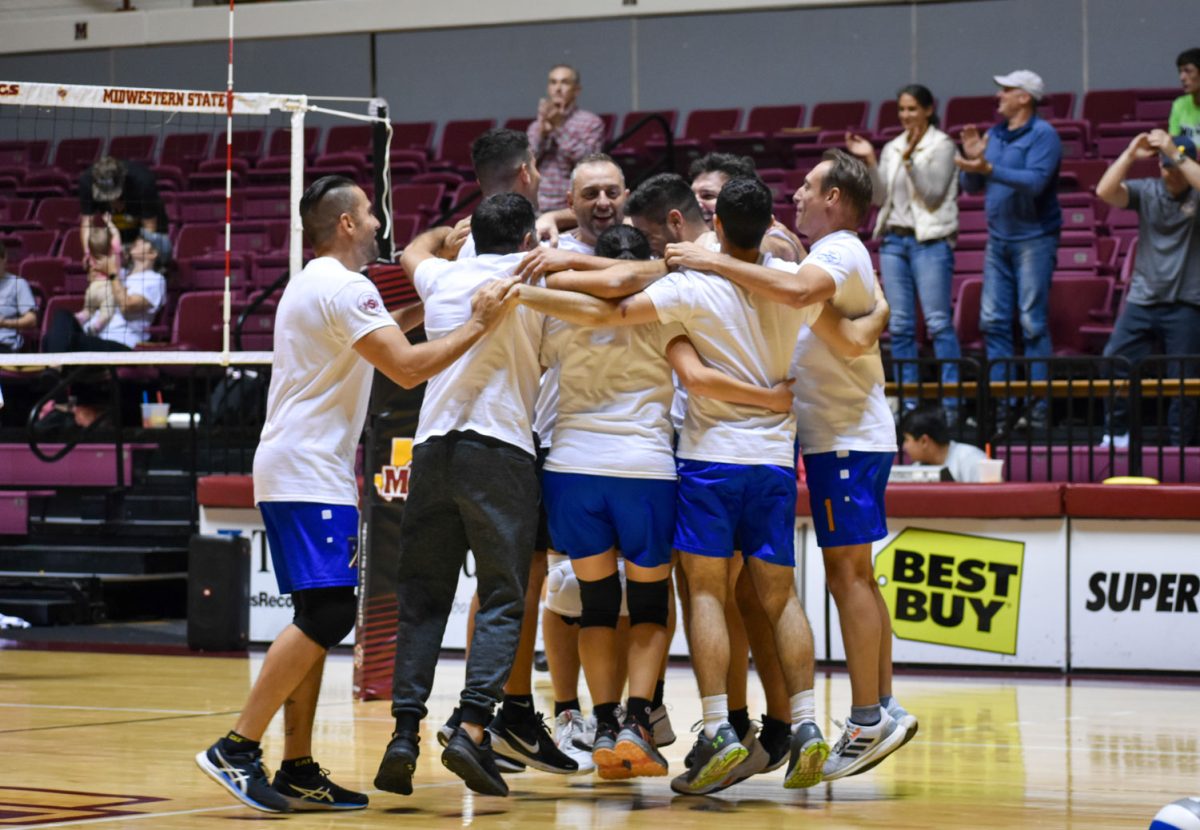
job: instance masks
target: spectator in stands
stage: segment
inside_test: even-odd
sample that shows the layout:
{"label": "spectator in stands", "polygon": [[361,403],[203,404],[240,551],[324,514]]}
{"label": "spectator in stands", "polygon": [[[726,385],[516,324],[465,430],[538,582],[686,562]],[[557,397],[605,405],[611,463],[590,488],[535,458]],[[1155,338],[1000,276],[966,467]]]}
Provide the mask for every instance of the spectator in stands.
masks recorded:
{"label": "spectator in stands", "polygon": [[1179,78],[1184,94],[1173,101],[1169,117],[1168,132],[1172,135],[1184,135],[1195,141],[1200,139],[1200,48],[1194,48],[1183,51],[1178,57],[1176,63],[1179,74]]}
{"label": "spectator in stands", "polygon": [[87,251],[89,234],[98,217],[108,216],[118,229],[124,244],[132,244],[142,231],[156,232],[165,236],[168,229],[167,217],[158,189],[156,175],[147,167],[138,161],[123,161],[105,155],[80,175],[79,192],[81,219],[80,231],[83,250]]}
{"label": "spectator in stands", "polygon": [[919,464],[945,467],[955,482],[980,482],[980,461],[986,459],[986,454],[976,446],[950,440],[948,428],[940,410],[932,408],[925,408],[910,411],[904,415],[900,427],[903,450],[915,464]]}
{"label": "spectator in stands", "polygon": [[[889,326],[893,358],[909,361],[917,359],[916,320],[918,298],[937,359],[954,360],[962,355],[952,319],[951,291],[954,260],[952,242],[958,230],[957,179],[954,142],[937,127],[934,97],[928,88],[917,83],[902,88],[897,96],[898,115],[904,131],[884,145],[878,160],[872,143],[861,135],[847,133],[846,148],[868,165],[874,187],[873,202],[880,207],[873,235],[881,237],[880,266],[885,292],[892,310]],[[897,365],[896,380],[915,385],[919,374],[915,361]],[[949,362],[941,367],[942,382],[952,388],[958,381],[958,365]],[[916,408],[917,399],[904,396],[904,407]]]}
{"label": "spectator in stands", "polygon": [[7,271],[8,257],[7,248],[0,241],[0,352],[15,352],[20,350],[24,342],[19,330],[33,328],[37,323],[36,303],[30,285],[24,279]]}
{"label": "spectator in stands", "polygon": [[[759,178],[754,162],[750,157],[724,153],[709,153],[693,162],[689,170],[693,190],[700,205],[706,225],[712,229],[718,195],[728,181],[735,178]],[[776,219],[763,237],[760,247],[761,251],[790,262],[800,262],[807,253],[798,237]],[[714,236],[711,244],[717,244]]]}
{"label": "spectator in stands", "polygon": [[[1195,139],[1159,131],[1138,134],[1098,182],[1095,194],[1113,207],[1133,209],[1138,214],[1139,232],[1136,258],[1126,300],[1104,351],[1105,356],[1120,356],[1135,362],[1151,354],[1161,340],[1166,354],[1200,354],[1200,170]],[[1168,415],[1172,444],[1188,443],[1194,428],[1195,403],[1190,400],[1184,408],[1175,400]],[[1127,406],[1112,406],[1105,444],[1128,445]],[[1126,180],[1129,170],[1136,160],[1159,155],[1160,177]],[[1181,368],[1175,363],[1170,373],[1178,377]]]}
{"label": "spectator in stands", "polygon": [[581,89],[579,72],[569,65],[559,64],[551,69],[548,81],[547,96],[539,101],[537,118],[528,126],[527,135],[536,155],[536,163],[543,177],[537,204],[542,212],[566,208],[571,173],[578,161],[587,156],[601,151],[605,129],[603,121],[595,114],[578,108],[576,101]]}
{"label": "spectator in stands", "polygon": [[166,289],[165,278],[161,272],[165,267],[166,239],[162,234],[144,233],[130,248],[131,269],[125,277],[115,274],[109,278],[115,309],[106,326],[94,332],[85,331],[76,316],[62,309],[55,314],[43,345],[43,352],[98,351],[126,351],[149,339],[149,327],[165,301]]}
{"label": "spectator in stands", "polygon": [[[962,131],[962,153],[955,162],[962,171],[960,185],[968,193],[984,192],[989,235],[984,262],[984,281],[980,321],[989,361],[1014,356],[1013,322],[1019,320],[1027,357],[1048,357],[1053,353],[1048,323],[1050,283],[1055,266],[1062,216],[1056,189],[1062,150],[1057,132],[1035,112],[1039,101],[1044,97],[1044,80],[1031,70],[1020,70],[996,77],[999,122],[982,135],[973,124]],[[1039,398],[1018,424],[1039,431],[1049,426],[1049,409],[1046,398]],[[1001,399],[997,404],[996,421],[998,432],[1006,431],[1012,418],[1011,402]],[[1041,361],[1030,364],[1029,375],[1034,382],[1048,380],[1048,365]],[[997,363],[989,369],[993,382],[1009,378],[1009,364]]]}

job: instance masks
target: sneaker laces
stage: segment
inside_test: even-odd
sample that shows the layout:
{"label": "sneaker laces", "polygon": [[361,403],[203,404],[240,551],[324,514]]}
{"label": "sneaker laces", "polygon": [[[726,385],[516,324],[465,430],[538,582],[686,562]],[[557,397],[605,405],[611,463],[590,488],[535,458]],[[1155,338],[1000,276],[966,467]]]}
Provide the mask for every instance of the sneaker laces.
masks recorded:
{"label": "sneaker laces", "polygon": [[851,730],[847,727],[842,727],[843,731],[833,749],[831,754],[837,755],[842,753],[851,740]]}

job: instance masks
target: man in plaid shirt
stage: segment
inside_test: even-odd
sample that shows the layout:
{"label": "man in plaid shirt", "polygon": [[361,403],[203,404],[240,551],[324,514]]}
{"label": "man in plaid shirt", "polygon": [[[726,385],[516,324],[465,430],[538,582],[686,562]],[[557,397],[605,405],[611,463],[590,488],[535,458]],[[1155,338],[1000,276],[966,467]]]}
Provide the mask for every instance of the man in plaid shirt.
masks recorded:
{"label": "man in plaid shirt", "polygon": [[581,89],[579,72],[571,66],[560,64],[551,69],[548,80],[547,97],[540,99],[537,119],[528,127],[527,134],[536,156],[537,166],[542,176],[539,197],[539,208],[542,212],[567,208],[567,193],[569,189],[571,172],[579,160],[601,150],[605,129],[603,121],[593,113],[579,109],[575,102]]}

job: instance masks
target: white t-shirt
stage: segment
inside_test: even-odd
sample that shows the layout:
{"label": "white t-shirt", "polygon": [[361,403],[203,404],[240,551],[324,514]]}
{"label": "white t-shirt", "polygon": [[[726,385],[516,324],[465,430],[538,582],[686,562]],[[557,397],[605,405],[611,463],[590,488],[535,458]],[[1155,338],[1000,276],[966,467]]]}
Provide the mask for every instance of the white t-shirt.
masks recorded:
{"label": "white t-shirt", "polygon": [[[819,305],[796,309],[752,295],[723,277],[687,269],[669,274],[643,289],[655,305],[661,323],[681,323],[706,364],[740,380],[767,388],[788,378],[789,361],[801,327],[815,321],[820,312]],[[698,396],[689,398],[677,454],[679,458],[732,464],[794,466],[793,446],[796,418],[790,413],[777,413]],[[762,261],[769,265],[774,259],[766,256]]]}
{"label": "white t-shirt", "polygon": [[476,257],[476,247],[473,235],[469,233],[457,256],[457,260],[462,260]]}
{"label": "white t-shirt", "polygon": [[558,369],[558,404],[553,445],[545,464],[546,470],[607,476],[674,480],[676,475],[669,413],[674,390],[664,351],[672,333],[681,333],[677,326],[665,327],[655,323],[629,327],[581,328],[547,316],[541,352],[543,364]]}
{"label": "white t-shirt", "polygon": [[131,348],[149,339],[149,329],[154,319],[164,302],[166,290],[165,279],[161,274],[148,270],[128,274],[123,280],[127,294],[144,296],[150,305],[146,309],[125,316],[118,307],[99,336],[111,341],[121,343]]}
{"label": "white t-shirt", "polygon": [[[537,435],[540,447],[547,448],[551,447],[556,420],[556,415],[559,405],[560,385],[559,366],[555,364],[549,367],[542,377],[538,397],[535,404],[534,431]],[[559,236],[558,248],[588,255],[594,255],[594,247],[579,240],[571,233],[565,233]]]}
{"label": "white t-shirt", "polygon": [[359,496],[354,467],[355,452],[366,418],[374,369],[351,348],[360,339],[374,330],[395,325],[373,283],[329,256],[314,259],[288,283],[279,303],[275,321],[273,370],[268,396],[267,416],[253,464],[255,501],[294,501],[357,505]]}
{"label": "white t-shirt", "polygon": [[[797,434],[803,454],[840,451],[895,452],[897,448],[895,424],[884,394],[884,372],[878,344],[874,344],[865,354],[851,360],[836,355],[808,328],[800,332],[792,362]],[[806,265],[815,265],[830,275],[837,286],[833,306],[848,318],[858,318],[874,309],[875,276],[867,249],[853,232],[839,231],[822,238],[813,245],[807,257],[799,265],[774,259],[773,266],[794,273]]]}
{"label": "white t-shirt", "polygon": [[[543,315],[521,306],[507,313],[498,325],[476,343],[453,364],[429,380],[425,393],[414,444],[455,431],[472,431],[511,444],[533,455],[532,428],[533,409],[541,372],[538,358],[542,334]],[[425,306],[424,328],[430,341],[447,335],[471,318],[471,300],[478,287],[491,280],[509,276],[525,254],[519,253],[507,255],[485,254],[461,261],[427,259],[414,270],[413,283]]]}
{"label": "white t-shirt", "polygon": [[979,462],[987,457],[984,451],[973,445],[950,441],[945,465],[955,482],[974,483],[980,481]]}

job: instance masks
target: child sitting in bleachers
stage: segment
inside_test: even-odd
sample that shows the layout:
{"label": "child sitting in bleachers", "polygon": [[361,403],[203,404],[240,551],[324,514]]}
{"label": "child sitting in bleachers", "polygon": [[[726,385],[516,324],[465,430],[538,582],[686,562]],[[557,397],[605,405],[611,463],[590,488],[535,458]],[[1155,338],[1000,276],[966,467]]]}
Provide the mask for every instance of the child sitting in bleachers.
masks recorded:
{"label": "child sitting in bleachers", "polygon": [[93,227],[89,233],[86,260],[88,283],[83,308],[76,316],[85,333],[97,335],[107,326],[117,308],[111,282],[120,271],[121,249],[120,235],[110,219],[106,214],[106,227]]}

